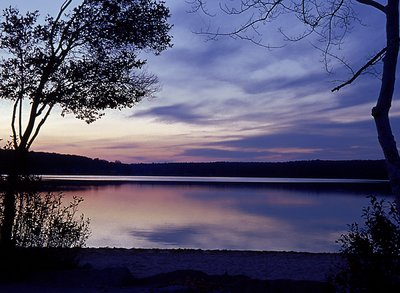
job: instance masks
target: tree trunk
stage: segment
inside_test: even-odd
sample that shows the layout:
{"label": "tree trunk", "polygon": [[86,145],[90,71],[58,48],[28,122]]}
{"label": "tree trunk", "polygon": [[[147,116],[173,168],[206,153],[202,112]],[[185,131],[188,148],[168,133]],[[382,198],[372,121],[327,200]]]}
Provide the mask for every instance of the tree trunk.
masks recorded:
{"label": "tree trunk", "polygon": [[383,71],[381,87],[379,97],[376,105],[372,110],[372,115],[374,118],[378,135],[378,139],[384,154],[387,166],[388,174],[392,189],[393,194],[399,199],[400,197],[400,157],[392,131],[389,118],[389,111],[391,107],[394,91],[397,63],[399,51],[399,0],[389,0],[385,10],[386,16],[386,30],[387,50],[383,62]]}
{"label": "tree trunk", "polygon": [[25,151],[14,150],[14,156],[13,161],[14,163],[8,171],[7,178],[5,183],[6,187],[4,194],[3,205],[3,220],[1,224],[0,235],[0,248],[10,248],[14,247],[13,234],[13,230],[16,213],[16,202],[19,192],[23,190],[23,183],[20,175],[24,174],[26,170],[26,156],[27,152]]}
{"label": "tree trunk", "polygon": [[[12,189],[8,188],[4,194],[3,205],[3,222],[1,223],[0,238],[0,248],[10,248],[14,247],[12,233],[15,218],[16,214],[16,192],[11,190]],[[12,185],[12,180],[8,176],[7,181],[8,187]]]}

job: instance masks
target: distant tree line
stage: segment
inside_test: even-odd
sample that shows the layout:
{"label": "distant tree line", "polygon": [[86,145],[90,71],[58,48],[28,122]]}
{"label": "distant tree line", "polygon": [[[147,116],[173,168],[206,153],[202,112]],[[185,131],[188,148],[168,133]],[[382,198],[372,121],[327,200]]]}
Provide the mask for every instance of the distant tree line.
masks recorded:
{"label": "distant tree line", "polygon": [[[112,162],[99,159],[92,159],[87,157],[74,155],[67,155],[52,153],[30,152],[27,158],[29,161],[29,173],[34,174],[48,175],[52,174],[75,175],[125,175],[148,176],[205,176],[236,177],[277,177],[300,178],[343,178],[366,179],[387,179],[385,164],[383,160],[362,160],[340,161],[313,160],[309,161],[275,162],[220,162],[198,163],[153,163],[125,164],[118,161]],[[4,173],[14,161],[12,151],[0,150],[0,172]]]}

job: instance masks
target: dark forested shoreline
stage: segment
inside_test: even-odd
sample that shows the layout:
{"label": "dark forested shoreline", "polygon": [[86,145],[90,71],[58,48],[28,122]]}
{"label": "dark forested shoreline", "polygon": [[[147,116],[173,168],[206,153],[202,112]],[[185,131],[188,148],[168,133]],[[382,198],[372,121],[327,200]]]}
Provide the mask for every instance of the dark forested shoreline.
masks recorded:
{"label": "dark forested shoreline", "polygon": [[[384,160],[361,160],[339,161],[314,160],[308,161],[276,162],[220,162],[198,163],[153,163],[125,164],[117,161],[113,162],[99,159],[93,159],[82,156],[51,153],[35,152],[30,152],[28,156],[29,168],[27,172],[33,174],[94,175],[125,175],[148,176],[207,176],[230,177],[277,177],[300,178],[343,178],[366,179],[387,179]],[[4,174],[14,162],[12,151],[0,150],[0,172]]]}

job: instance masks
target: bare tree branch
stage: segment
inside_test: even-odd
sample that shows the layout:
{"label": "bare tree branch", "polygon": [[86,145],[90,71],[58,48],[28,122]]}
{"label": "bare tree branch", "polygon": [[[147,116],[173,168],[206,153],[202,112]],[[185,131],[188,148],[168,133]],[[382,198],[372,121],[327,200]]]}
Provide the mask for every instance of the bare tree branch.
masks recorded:
{"label": "bare tree branch", "polygon": [[18,113],[19,119],[19,134],[20,138],[22,134],[22,129],[23,127],[22,122],[23,124],[22,117],[23,113],[22,109],[23,103],[23,99],[22,96],[19,100],[19,115]]}
{"label": "bare tree branch", "polygon": [[340,57],[334,54],[329,51],[326,51],[326,48],[321,48],[316,45],[312,43],[311,42],[311,46],[313,46],[316,50],[321,51],[324,56],[324,58],[325,70],[329,73],[331,73],[331,69],[329,68],[326,60],[328,56],[336,60],[346,68],[347,68],[351,75],[354,75],[355,72],[354,71],[350,64],[346,61],[344,57]]}
{"label": "bare tree branch", "polygon": [[12,115],[11,124],[12,132],[13,146],[15,149],[18,145],[17,140],[17,134],[15,125],[16,115],[17,110],[19,102],[19,99],[17,99],[14,103]]}
{"label": "bare tree branch", "polygon": [[[212,31],[211,29],[201,30],[198,34],[206,35],[209,40],[215,40],[219,37],[229,37],[249,41],[259,46],[271,49],[285,47],[282,44],[272,45],[265,42],[262,38],[264,34],[258,29],[268,22],[272,22],[280,16],[291,15],[295,16],[304,26],[304,31],[292,36],[290,32],[292,28],[296,31],[292,26],[285,28],[280,27],[278,30],[283,36],[283,41],[300,41],[312,35],[317,36],[319,43],[324,43],[324,47],[323,51],[325,67],[329,73],[328,67],[329,59],[333,47],[339,47],[343,42],[345,36],[351,27],[351,22],[359,20],[358,19],[349,1],[341,0],[322,1],[306,0],[289,1],[279,0],[240,0],[224,2],[219,1],[219,8],[225,15],[232,16],[242,15],[245,19],[239,26],[235,27],[228,31],[222,31],[221,27]],[[192,5],[194,11],[203,11],[199,7],[207,8],[205,0],[190,0],[186,1]]]}
{"label": "bare tree branch", "polygon": [[192,13],[199,11],[203,12],[205,15],[213,17],[216,15],[209,13],[207,9],[206,8],[206,1],[192,0],[186,0],[186,4],[187,2],[193,8],[189,11],[187,12]]}
{"label": "bare tree branch", "polygon": [[63,14],[66,10],[69,5],[71,4],[72,0],[65,0],[60,9],[59,12],[54,21],[54,25],[52,27],[50,35],[50,44],[53,56],[55,54],[54,41],[54,39],[55,29]]}
{"label": "bare tree branch", "polygon": [[386,7],[383,5],[375,1],[371,0],[355,0],[358,2],[362,4],[368,5],[378,9],[379,10],[385,13],[386,13]]}
{"label": "bare tree branch", "polygon": [[[245,23],[235,28],[231,31],[223,32],[219,29],[213,32],[209,30],[196,32],[196,34],[205,35],[207,36],[209,40],[215,40],[219,37],[231,37],[231,38],[244,40],[268,49],[280,48],[284,45],[277,45],[273,46],[268,44],[263,43],[261,39],[256,38],[262,35],[258,30],[258,26],[273,19],[274,15],[277,11],[279,6],[281,6],[285,9],[287,9],[283,4],[284,0],[264,1],[255,0],[257,1],[242,1],[239,9],[225,5],[223,6],[219,2],[220,10],[227,15],[238,15],[243,14],[252,9],[262,9],[262,13],[257,16],[253,15],[249,16]],[[212,16],[208,11],[204,12],[206,2],[202,0],[189,0],[188,3],[192,5],[194,12],[201,10],[205,15]],[[255,35],[248,34],[248,31],[252,31]]]}
{"label": "bare tree branch", "polygon": [[383,58],[383,56],[386,52],[387,48],[386,47],[383,49],[378,53],[371,59],[362,67],[356,72],[354,74],[350,79],[331,90],[333,92],[337,91],[345,86],[350,84],[356,80],[367,68],[373,65],[382,58]]}
{"label": "bare tree branch", "polygon": [[35,131],[33,135],[27,145],[27,148],[28,150],[38,135],[40,131],[41,128],[47,119],[50,114],[52,109],[54,106],[54,104],[50,104],[48,109],[46,113],[42,119],[37,126]]}

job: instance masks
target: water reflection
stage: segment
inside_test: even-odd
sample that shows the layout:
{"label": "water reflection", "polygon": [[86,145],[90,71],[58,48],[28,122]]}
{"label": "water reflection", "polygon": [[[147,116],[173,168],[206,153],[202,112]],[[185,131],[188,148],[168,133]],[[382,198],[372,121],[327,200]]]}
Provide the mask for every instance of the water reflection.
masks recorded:
{"label": "water reflection", "polygon": [[[87,241],[88,246],[103,247],[185,248],[220,249],[285,250],[322,252],[339,250],[334,241],[343,233],[347,231],[347,224],[360,220],[361,207],[368,205],[367,191],[343,186],[325,189],[320,187],[314,188],[310,186],[297,188],[291,184],[289,188],[282,186],[267,186],[201,185],[130,183],[128,184],[94,185],[86,184],[85,189],[79,192],[85,199],[80,209],[91,219],[92,236]],[[73,193],[65,191],[66,197]]]}

